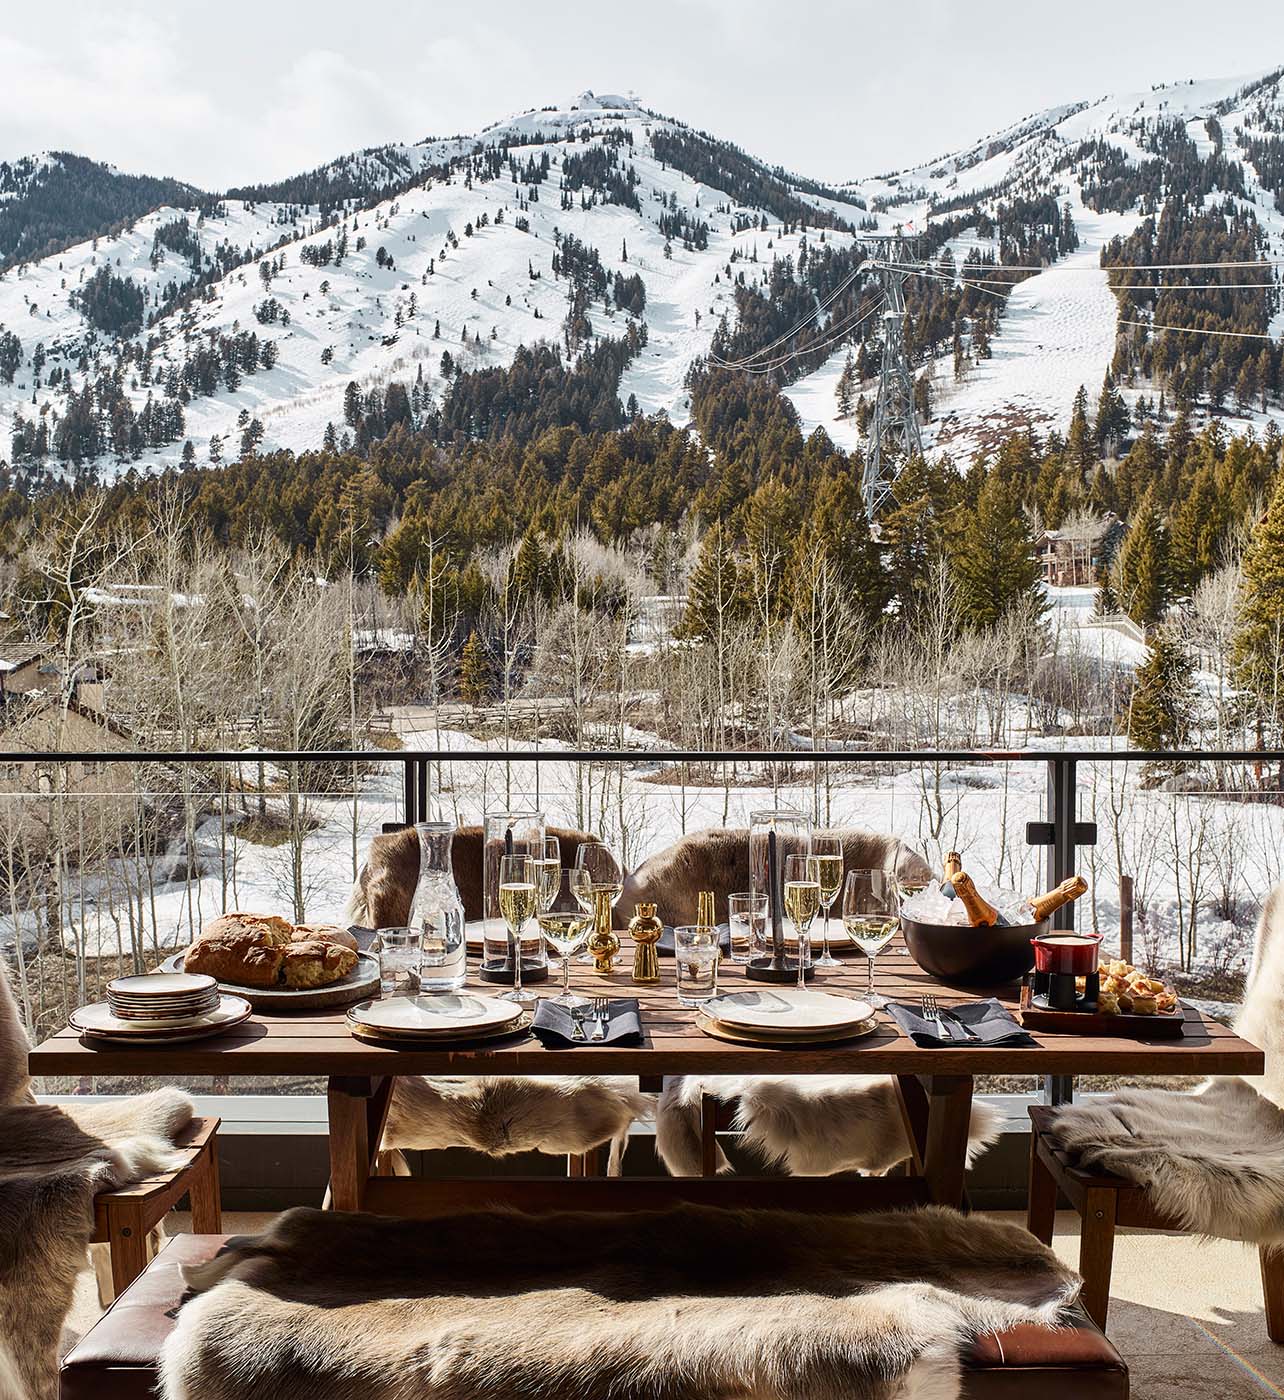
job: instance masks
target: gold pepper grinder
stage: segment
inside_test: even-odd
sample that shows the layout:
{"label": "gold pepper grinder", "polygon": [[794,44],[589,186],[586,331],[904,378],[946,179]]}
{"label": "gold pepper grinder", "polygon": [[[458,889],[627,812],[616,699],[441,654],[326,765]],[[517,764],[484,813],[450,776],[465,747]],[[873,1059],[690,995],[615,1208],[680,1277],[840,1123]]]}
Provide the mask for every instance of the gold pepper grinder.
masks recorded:
{"label": "gold pepper grinder", "polygon": [[634,983],[654,983],[660,980],[658,955],[656,945],[663,931],[663,925],[656,913],[655,903],[643,902],[635,905],[635,913],[628,926],[629,934],[635,944],[632,977]]}

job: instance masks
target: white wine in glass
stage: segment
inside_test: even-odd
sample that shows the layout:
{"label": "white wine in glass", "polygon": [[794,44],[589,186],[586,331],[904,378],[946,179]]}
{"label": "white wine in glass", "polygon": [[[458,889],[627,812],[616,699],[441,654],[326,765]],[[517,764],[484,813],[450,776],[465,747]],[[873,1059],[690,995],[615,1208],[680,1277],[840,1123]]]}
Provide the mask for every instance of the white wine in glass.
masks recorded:
{"label": "white wine in glass", "polygon": [[542,851],[535,855],[535,861],[539,891],[539,910],[551,909],[557,900],[562,874],[560,843],[557,837],[546,837],[543,842]]}
{"label": "white wine in glass", "polygon": [[805,987],[810,948],[810,927],[821,906],[821,887],[810,866],[810,856],[794,853],[786,857],[783,886],[783,899],[785,911],[794,927],[797,945],[798,987]]}
{"label": "white wine in glass", "polygon": [[820,886],[823,915],[821,955],[814,960],[817,967],[838,968],[842,964],[830,951],[829,922],[832,905],[842,885],[844,866],[841,837],[831,833],[813,833],[811,841],[810,868]]}
{"label": "white wine in glass", "polygon": [[538,906],[538,886],[535,862],[529,855],[513,855],[500,857],[499,907],[509,932],[515,982],[511,990],[500,994],[501,998],[528,1005],[537,999],[534,994],[522,984],[523,958],[522,933],[525,926],[536,913]]}
{"label": "white wine in glass", "polygon": [[552,999],[555,1004],[570,1008],[586,1004],[587,999],[572,993],[570,986],[571,958],[584,945],[593,922],[591,915],[576,905],[572,872],[559,875],[559,881],[549,907],[538,914],[536,919],[547,945],[560,957],[563,981],[562,994]]}
{"label": "white wine in glass", "polygon": [[879,1008],[887,1005],[887,1000],[874,991],[874,959],[892,938],[897,928],[898,893],[895,880],[887,871],[876,870],[855,870],[848,873],[843,889],[842,912],[844,928],[851,940],[866,955],[868,967],[866,999],[872,1007]]}
{"label": "white wine in glass", "polygon": [[[612,910],[621,895],[623,887],[623,873],[619,863],[606,845],[599,842],[581,843],[577,849],[572,885],[574,897],[584,911],[592,916],[596,927],[603,928],[609,935],[612,921]],[[592,953],[585,953],[579,960],[585,963],[595,962]]]}

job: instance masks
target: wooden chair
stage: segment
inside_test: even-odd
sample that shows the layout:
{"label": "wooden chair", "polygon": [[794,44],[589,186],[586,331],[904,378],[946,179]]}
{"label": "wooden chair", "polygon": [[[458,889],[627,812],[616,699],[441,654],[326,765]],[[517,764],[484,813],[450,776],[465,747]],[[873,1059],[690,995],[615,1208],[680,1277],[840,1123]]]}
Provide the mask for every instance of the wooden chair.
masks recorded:
{"label": "wooden chair", "polygon": [[185,1194],[190,1197],[193,1233],[216,1234],[222,1232],[217,1140],[220,1118],[194,1118],[175,1143],[185,1160],[174,1171],[147,1178],[120,1189],[99,1193],[95,1198],[95,1223],[92,1242],[109,1245],[112,1286],[116,1297],[141,1274],[150,1262],[149,1239],[154,1229]]}
{"label": "wooden chair", "polygon": [[[1047,1134],[1056,1110],[1040,1106],[1029,1108],[1032,1128],[1027,1226],[1044,1244],[1051,1244],[1059,1192],[1067,1198],[1081,1219],[1079,1272],[1085,1280],[1080,1302],[1088,1314],[1104,1331],[1108,1313],[1115,1230],[1120,1227],[1182,1232],[1182,1226],[1156,1209],[1145,1187],[1098,1169],[1080,1167],[1055,1146]],[[1284,1249],[1262,1246],[1259,1252],[1267,1331],[1271,1341],[1284,1344]]]}

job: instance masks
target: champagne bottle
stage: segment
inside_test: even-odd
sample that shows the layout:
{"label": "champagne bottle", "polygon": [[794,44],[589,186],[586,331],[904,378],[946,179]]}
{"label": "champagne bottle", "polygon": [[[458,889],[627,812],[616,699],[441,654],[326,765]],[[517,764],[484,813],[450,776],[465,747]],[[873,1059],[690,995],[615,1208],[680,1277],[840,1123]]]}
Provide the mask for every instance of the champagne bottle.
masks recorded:
{"label": "champagne bottle", "polygon": [[1024,907],[1028,911],[1033,922],[1040,922],[1048,918],[1058,909],[1078,898],[1088,890],[1087,881],[1080,875],[1075,875],[1063,881],[1053,889],[1026,901]]}
{"label": "champagne bottle", "polygon": [[973,880],[965,871],[959,870],[953,877],[952,882],[956,896],[962,902],[972,926],[1007,926],[1011,922],[979,894]]}
{"label": "champagne bottle", "polygon": [[941,885],[941,891],[947,898],[954,899],[956,895],[953,883],[954,877],[963,869],[961,854],[957,851],[950,851],[946,857],[943,868],[943,877]]}

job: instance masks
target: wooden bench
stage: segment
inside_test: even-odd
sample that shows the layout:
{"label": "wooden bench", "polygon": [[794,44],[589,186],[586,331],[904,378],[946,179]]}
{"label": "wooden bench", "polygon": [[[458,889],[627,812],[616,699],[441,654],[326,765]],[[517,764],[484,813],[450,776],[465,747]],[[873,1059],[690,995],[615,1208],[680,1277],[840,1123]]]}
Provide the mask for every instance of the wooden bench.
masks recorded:
{"label": "wooden bench", "polygon": [[[1057,1110],[1039,1105],[1029,1109],[1032,1131],[1027,1222],[1029,1230],[1045,1244],[1051,1244],[1059,1192],[1064,1195],[1081,1218],[1079,1272],[1085,1281],[1081,1299],[1085,1311],[1103,1329],[1107,1326],[1114,1242],[1116,1227],[1184,1232],[1184,1227],[1157,1209],[1145,1187],[1095,1168],[1082,1168],[1057,1148],[1047,1134]],[[1268,1335],[1273,1342],[1284,1343],[1284,1250],[1261,1247],[1259,1254]]]}
{"label": "wooden bench", "polygon": [[[67,1354],[61,1368],[60,1400],[154,1400],[159,1353],[173,1328],[184,1293],[181,1268],[212,1258],[226,1241],[225,1235],[183,1235],[175,1235],[97,1324]],[[1128,1368],[1110,1343],[1088,1318],[1080,1314],[1071,1326],[1053,1329],[1027,1325],[979,1338],[966,1360],[962,1395],[967,1400],[1121,1400],[1128,1400]]]}
{"label": "wooden bench", "polygon": [[217,1145],[217,1135],[221,1120],[216,1117],[193,1118],[175,1144],[183,1159],[178,1169],[147,1178],[117,1190],[100,1192],[95,1198],[95,1221],[92,1242],[109,1245],[113,1296],[118,1295],[142,1273],[149,1261],[149,1238],[152,1231],[185,1194],[190,1197],[193,1230],[203,1234],[218,1234],[222,1227]]}

